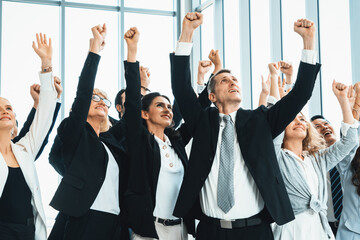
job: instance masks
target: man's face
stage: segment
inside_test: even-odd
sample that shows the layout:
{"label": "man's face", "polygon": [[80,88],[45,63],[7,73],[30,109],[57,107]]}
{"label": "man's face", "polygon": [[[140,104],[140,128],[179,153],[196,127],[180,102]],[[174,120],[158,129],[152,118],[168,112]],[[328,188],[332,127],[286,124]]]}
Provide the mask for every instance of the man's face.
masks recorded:
{"label": "man's face", "polygon": [[125,90],[121,95],[122,105],[118,104],[116,106],[116,110],[120,113],[121,117],[124,115],[125,111],[125,96],[126,98],[125,94]]}
{"label": "man's face", "polygon": [[224,72],[216,76],[215,81],[215,85],[214,92],[210,93],[209,97],[211,101],[217,104],[233,103],[237,103],[240,104],[241,100],[241,88],[240,88],[238,80],[230,73],[228,73]]}
{"label": "man's face", "polygon": [[319,134],[321,134],[324,138],[326,142],[327,146],[330,146],[336,142],[336,137],[335,132],[333,128],[330,123],[326,120],[319,118],[312,121],[312,123]]}

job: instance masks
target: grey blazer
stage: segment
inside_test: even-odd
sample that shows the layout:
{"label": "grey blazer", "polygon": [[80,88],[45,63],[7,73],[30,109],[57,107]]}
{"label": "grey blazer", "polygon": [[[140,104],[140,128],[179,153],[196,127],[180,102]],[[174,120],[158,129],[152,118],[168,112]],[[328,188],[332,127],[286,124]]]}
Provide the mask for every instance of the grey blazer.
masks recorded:
{"label": "grey blazer", "polygon": [[[353,171],[351,165],[352,160],[357,148],[354,148],[350,154],[336,166],[339,172],[342,183],[343,189],[343,208],[340,221],[339,226],[336,237],[337,240],[360,240],[360,197],[356,191],[356,187],[352,183],[351,179],[353,175]],[[360,130],[358,127],[358,134]]]}

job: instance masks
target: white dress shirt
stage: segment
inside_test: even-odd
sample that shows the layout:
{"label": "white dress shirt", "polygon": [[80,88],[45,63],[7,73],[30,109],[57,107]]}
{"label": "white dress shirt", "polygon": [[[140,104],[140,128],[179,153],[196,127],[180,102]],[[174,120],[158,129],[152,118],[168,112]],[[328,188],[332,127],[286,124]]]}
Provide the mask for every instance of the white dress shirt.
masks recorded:
{"label": "white dress shirt", "polygon": [[119,199],[119,167],[113,155],[106,145],[106,144],[102,143],[108,155],[108,163],[105,178],[102,186],[95,200],[90,209],[113,214],[118,215],[120,214]]}
{"label": "white dress shirt", "polygon": [[161,163],[157,186],[156,195],[156,202],[155,207],[153,212],[153,216],[164,219],[179,219],[173,216],[174,207],[178,196],[183,179],[184,173],[184,168],[182,163],[180,159],[172,147],[170,141],[166,135],[164,134],[165,142],[155,136],[154,137],[158,144],[160,149]]}
{"label": "white dress shirt", "polygon": [[[264,202],[255,182],[248,169],[242,156],[239,143],[236,137],[234,141],[234,157],[235,161],[234,166],[234,205],[226,215],[217,205],[217,189],[220,155],[220,151],[222,136],[224,125],[220,117],[220,124],[219,135],[217,143],[216,151],[212,167],[208,176],[200,193],[200,202],[203,213],[210,217],[229,220],[231,219],[248,218],[260,212],[264,207]],[[184,42],[177,42],[175,55],[182,56],[186,56],[191,55],[192,43]],[[312,64],[316,64],[316,50],[303,50],[301,60],[306,63]],[[230,115],[234,124],[236,120],[236,112],[230,113]],[[221,118],[223,114],[219,114]],[[234,129],[236,136],[236,129]]]}

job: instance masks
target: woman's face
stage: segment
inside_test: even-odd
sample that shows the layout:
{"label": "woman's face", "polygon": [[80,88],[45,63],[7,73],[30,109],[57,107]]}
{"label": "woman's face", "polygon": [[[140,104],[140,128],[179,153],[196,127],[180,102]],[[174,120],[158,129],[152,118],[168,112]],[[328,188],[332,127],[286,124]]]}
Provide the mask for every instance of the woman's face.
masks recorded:
{"label": "woman's face", "polygon": [[6,129],[10,130],[14,128],[16,125],[16,117],[12,107],[10,103],[7,99],[3,98],[0,97],[0,129]]}
{"label": "woman's face", "polygon": [[169,101],[165,98],[161,96],[157,96],[159,97],[154,98],[152,102],[149,107],[148,111],[142,111],[142,118],[146,120],[147,122],[151,124],[160,126],[164,128],[165,128],[171,125],[173,118],[172,106]]}
{"label": "woman's face", "polygon": [[293,121],[286,127],[285,132],[285,138],[288,139],[301,139],[301,140],[305,139],[305,138],[307,134],[307,128],[308,128],[306,120],[304,116],[303,116],[300,112]]}
{"label": "woman's face", "polygon": [[[98,102],[97,103],[94,99],[93,101],[92,99],[88,114],[88,119],[89,117],[94,118],[99,118],[102,120],[106,119],[108,116],[108,108],[105,104],[103,100],[101,100]],[[93,95],[97,95],[102,98],[106,98],[102,95],[100,94],[96,94],[94,91]]]}

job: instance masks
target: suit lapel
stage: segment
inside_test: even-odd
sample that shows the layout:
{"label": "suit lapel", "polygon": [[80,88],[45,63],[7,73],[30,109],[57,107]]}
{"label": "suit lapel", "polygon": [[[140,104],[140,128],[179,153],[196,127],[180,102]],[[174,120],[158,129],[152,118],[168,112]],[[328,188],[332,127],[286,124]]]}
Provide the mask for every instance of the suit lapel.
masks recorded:
{"label": "suit lapel", "polygon": [[[219,113],[217,109],[218,108],[211,108],[210,111],[210,122],[211,140],[211,153],[212,159],[215,155],[219,132],[219,125],[220,127],[219,121],[220,121],[219,117]],[[212,166],[212,161],[211,164]]]}
{"label": "suit lapel", "polygon": [[159,146],[155,140],[153,135],[151,135],[151,139],[150,137],[153,147],[153,178],[154,194],[156,194],[157,185],[158,181],[159,174],[161,166],[161,158]]}
{"label": "suit lapel", "polygon": [[0,154],[0,198],[1,198],[4,187],[8,176],[8,167],[1,153]]}
{"label": "suit lapel", "polygon": [[188,161],[187,158],[186,153],[184,148],[180,146],[179,145],[176,141],[171,141],[171,138],[170,141],[172,145],[172,147],[180,159],[183,165],[184,169],[186,169]]}

